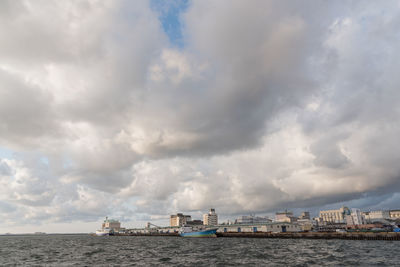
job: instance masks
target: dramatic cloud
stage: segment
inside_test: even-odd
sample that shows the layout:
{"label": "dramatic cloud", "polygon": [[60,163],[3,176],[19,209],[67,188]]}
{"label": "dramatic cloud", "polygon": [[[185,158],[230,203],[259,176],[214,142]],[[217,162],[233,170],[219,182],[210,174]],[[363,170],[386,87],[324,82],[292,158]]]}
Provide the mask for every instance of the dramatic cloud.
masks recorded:
{"label": "dramatic cloud", "polygon": [[[212,206],[225,216],[253,212],[268,212],[283,208],[313,208],[347,201],[359,207],[395,207],[400,187],[399,146],[400,124],[400,79],[396,72],[400,61],[399,44],[400,6],[398,2],[351,1],[338,3],[321,1],[196,1],[180,4],[139,1],[20,1],[0,2],[0,148],[12,152],[12,156],[0,156],[0,205],[2,229],[16,225],[50,222],[94,221],[107,214],[126,220],[163,219],[167,214],[182,211],[198,214]],[[167,14],[172,14],[171,8],[178,11],[170,27]]]}

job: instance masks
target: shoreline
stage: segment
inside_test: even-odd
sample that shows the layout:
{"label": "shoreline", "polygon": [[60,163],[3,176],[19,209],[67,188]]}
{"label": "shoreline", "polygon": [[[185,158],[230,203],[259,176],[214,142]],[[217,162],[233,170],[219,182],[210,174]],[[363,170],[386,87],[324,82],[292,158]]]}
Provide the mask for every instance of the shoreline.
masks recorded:
{"label": "shoreline", "polygon": [[[255,232],[256,233],[248,232],[247,233],[229,232],[217,233],[217,237],[221,238],[270,238],[293,239],[332,239],[355,240],[377,240],[396,241],[400,241],[400,233],[390,232],[380,232],[376,233],[372,232],[349,232],[345,233],[329,232],[302,232],[300,233],[296,232],[287,233]],[[179,233],[137,233],[135,234],[116,234],[113,236],[158,236],[175,237],[179,237]]]}
{"label": "shoreline", "polygon": [[266,238],[301,239],[334,239],[357,240],[381,240],[396,241],[400,241],[400,233],[390,232],[376,232],[378,233],[370,232],[348,232],[344,233],[330,232],[306,232],[276,233],[266,233],[262,232],[250,233],[241,233],[228,232],[224,233],[217,233],[217,237],[224,237],[231,238],[235,237],[258,238]]}

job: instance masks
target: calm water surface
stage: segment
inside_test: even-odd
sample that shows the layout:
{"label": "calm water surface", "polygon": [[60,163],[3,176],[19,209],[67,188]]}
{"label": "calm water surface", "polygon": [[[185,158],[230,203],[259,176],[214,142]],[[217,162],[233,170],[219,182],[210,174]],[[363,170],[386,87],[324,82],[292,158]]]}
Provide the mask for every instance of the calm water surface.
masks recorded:
{"label": "calm water surface", "polygon": [[194,239],[175,237],[95,237],[87,235],[46,235],[44,236],[0,236],[0,266],[10,265],[57,266],[86,266],[90,265],[103,266],[160,265],[187,266],[236,266],[241,265],[260,266],[265,265],[276,266],[345,265],[368,266],[400,266],[400,241],[366,241],[344,240],[268,239],[229,238]]}

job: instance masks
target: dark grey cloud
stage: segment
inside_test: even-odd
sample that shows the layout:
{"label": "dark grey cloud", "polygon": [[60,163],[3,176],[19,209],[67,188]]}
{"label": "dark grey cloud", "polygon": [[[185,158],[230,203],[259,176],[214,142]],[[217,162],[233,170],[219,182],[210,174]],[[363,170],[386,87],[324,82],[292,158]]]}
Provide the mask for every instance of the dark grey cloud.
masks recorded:
{"label": "dark grey cloud", "polygon": [[6,162],[2,161],[0,161],[0,175],[5,176],[10,175],[12,174],[12,170],[11,169]]}
{"label": "dark grey cloud", "polygon": [[341,152],[336,140],[345,140],[345,138],[341,136],[329,136],[327,137],[323,137],[319,140],[315,142],[311,145],[310,150],[315,156],[314,163],[319,166],[324,166],[330,168],[344,168],[348,164],[350,164],[349,159]]}

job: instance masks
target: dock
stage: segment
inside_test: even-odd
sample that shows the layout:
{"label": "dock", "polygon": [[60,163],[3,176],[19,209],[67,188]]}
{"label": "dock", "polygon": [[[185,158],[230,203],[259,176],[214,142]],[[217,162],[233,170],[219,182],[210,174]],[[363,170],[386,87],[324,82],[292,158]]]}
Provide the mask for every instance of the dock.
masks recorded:
{"label": "dock", "polygon": [[179,233],[161,233],[155,232],[153,233],[115,233],[114,236],[160,236],[171,237],[175,237],[180,236]]}
{"label": "dock", "polygon": [[342,233],[332,232],[301,232],[271,233],[261,232],[249,233],[227,232],[219,232],[216,237],[234,238],[234,237],[238,238],[242,237],[251,238],[270,238],[293,239],[335,239],[358,240],[377,240],[400,241],[400,233],[390,232],[346,232]]}
{"label": "dock", "polygon": [[[347,232],[343,233],[331,232],[288,232],[284,233],[260,232],[217,232],[217,237],[222,238],[263,238],[298,239],[331,239],[354,240],[379,240],[396,241],[400,241],[400,233],[390,232]],[[177,237],[180,235],[177,233],[159,233],[155,232],[153,233],[135,233],[115,234],[115,236],[145,236],[150,237],[152,236]]]}

